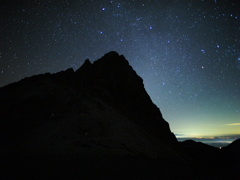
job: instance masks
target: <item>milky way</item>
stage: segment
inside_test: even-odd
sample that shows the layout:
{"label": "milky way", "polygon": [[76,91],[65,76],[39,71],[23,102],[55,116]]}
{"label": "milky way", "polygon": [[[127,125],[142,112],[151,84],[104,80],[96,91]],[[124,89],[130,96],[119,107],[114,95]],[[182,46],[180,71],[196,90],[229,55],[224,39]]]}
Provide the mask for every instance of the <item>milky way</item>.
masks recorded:
{"label": "milky way", "polygon": [[20,1],[14,2],[8,1],[0,5],[1,28],[0,33],[1,38],[0,47],[0,87],[19,80],[25,77],[47,72],[54,73],[72,67],[77,70],[87,58],[94,62],[109,51],[113,50],[123,54],[139,75],[143,78],[145,87],[152,100],[160,109],[165,119],[169,122],[171,130],[176,134],[190,136],[196,136],[226,134],[240,134],[240,125],[229,126],[228,124],[235,124],[240,123],[240,15],[240,2],[228,0],[144,0],[123,0],[101,1],[93,0],[79,1],[61,0],[55,1],[51,0],[47,1]]}

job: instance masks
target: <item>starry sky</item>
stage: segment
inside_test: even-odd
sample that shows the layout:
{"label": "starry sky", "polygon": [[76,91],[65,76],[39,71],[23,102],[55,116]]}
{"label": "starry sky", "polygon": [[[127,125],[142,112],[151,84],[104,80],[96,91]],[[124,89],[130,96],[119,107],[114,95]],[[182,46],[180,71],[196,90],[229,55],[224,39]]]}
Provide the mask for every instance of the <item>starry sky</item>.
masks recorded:
{"label": "starry sky", "polygon": [[0,87],[32,75],[49,72],[53,73],[70,68],[78,69],[88,57],[92,62],[98,59],[108,52],[113,50],[124,55],[136,72],[143,78],[145,87],[152,100],[160,109],[165,119],[170,125],[171,130],[178,137],[193,137],[231,135],[240,134],[240,6],[240,2],[235,0],[165,0],[70,0],[26,0],[0,2]]}

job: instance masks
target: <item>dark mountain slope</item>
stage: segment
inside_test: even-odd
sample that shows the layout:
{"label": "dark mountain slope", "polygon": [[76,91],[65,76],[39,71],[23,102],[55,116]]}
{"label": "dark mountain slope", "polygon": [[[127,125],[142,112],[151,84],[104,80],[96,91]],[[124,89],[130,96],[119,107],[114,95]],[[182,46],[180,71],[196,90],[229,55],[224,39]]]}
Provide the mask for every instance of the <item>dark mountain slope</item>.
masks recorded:
{"label": "dark mountain slope", "polygon": [[76,71],[77,79],[82,82],[78,84],[83,84],[87,89],[91,89],[93,95],[98,94],[98,97],[106,101],[113,106],[118,109],[133,122],[139,125],[147,130],[152,134],[169,144],[175,143],[176,139],[172,133],[171,135],[168,123],[163,119],[159,109],[152,102],[144,87],[142,78],[139,77],[129,64],[127,60],[122,55],[120,56],[115,52],[110,52],[100,59],[92,64],[87,60],[82,67]]}
{"label": "dark mountain slope", "polygon": [[177,145],[177,141],[175,137],[171,132],[168,124],[163,118],[159,110],[152,102],[149,96],[145,91],[142,79],[135,72],[124,57],[115,52],[110,52],[92,64],[88,60],[75,72],[71,69],[54,74],[49,74],[37,75],[6,86],[0,89],[0,96],[1,100],[0,104],[1,112],[0,117],[1,143],[2,149],[8,150],[20,151],[25,152],[30,151],[35,153],[41,150],[41,152],[54,151],[85,151],[87,146],[92,151],[100,153],[133,154],[145,154],[149,156],[162,156],[167,153],[172,156],[174,149]]}
{"label": "dark mountain slope", "polygon": [[227,146],[222,148],[222,152],[224,155],[224,156],[227,160],[227,161],[235,163],[238,168],[240,168],[240,139],[236,139],[236,140],[232,142],[232,143]]}
{"label": "dark mountain slope", "polygon": [[0,88],[0,148],[1,152],[0,179],[112,179],[220,179],[233,179],[237,173],[233,173],[238,169],[239,165],[235,157],[238,156],[238,140],[222,151],[213,147],[191,141],[179,143],[171,132],[168,124],[163,118],[159,109],[152,102],[144,87],[143,81],[132,68],[124,57],[115,52],[109,52],[98,60],[92,63],[88,60],[77,70],[70,69],[53,74],[47,73],[33,76]]}

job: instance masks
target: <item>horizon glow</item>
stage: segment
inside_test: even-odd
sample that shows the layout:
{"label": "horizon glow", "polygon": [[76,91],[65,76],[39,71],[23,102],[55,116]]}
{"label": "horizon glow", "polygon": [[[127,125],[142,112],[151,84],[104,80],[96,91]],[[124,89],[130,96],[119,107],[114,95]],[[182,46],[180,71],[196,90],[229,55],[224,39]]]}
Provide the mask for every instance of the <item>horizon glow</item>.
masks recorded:
{"label": "horizon glow", "polygon": [[0,87],[30,76],[48,72],[53,73],[70,68],[78,69],[87,58],[92,62],[100,58],[109,51],[114,51],[124,55],[138,75],[143,78],[145,88],[152,100],[159,108],[165,120],[169,123],[171,131],[176,134],[183,134],[187,136],[211,136],[229,134],[240,134],[240,40],[239,36],[240,32],[240,2],[231,2],[227,0],[217,1],[188,0],[183,2],[178,0],[152,1],[141,2],[132,0],[100,1],[36,1],[13,2],[5,1],[0,6],[1,25],[0,62]]}

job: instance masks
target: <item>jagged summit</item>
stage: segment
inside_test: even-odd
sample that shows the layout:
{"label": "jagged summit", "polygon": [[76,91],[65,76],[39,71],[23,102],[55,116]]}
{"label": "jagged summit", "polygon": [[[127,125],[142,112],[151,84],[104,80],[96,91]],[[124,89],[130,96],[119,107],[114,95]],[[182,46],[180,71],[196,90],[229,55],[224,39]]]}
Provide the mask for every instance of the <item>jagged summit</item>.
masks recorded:
{"label": "jagged summit", "polygon": [[[84,82],[85,87],[89,85],[89,88],[94,85],[94,93],[97,94],[114,105],[116,108],[120,108],[123,113],[130,118],[133,122],[138,124],[145,128],[152,133],[164,139],[168,139],[166,142],[171,142],[175,138],[173,134],[171,135],[168,123],[163,119],[160,110],[156,106],[151,100],[144,87],[142,78],[138,76],[123,55],[119,55],[116,51],[111,51],[98,60],[91,64],[87,59],[85,62],[82,67],[81,67],[76,71],[76,75],[81,74],[78,78]],[[170,135],[170,139],[166,138]]]}
{"label": "jagged summit", "polygon": [[[143,81],[128,63],[124,56],[112,51],[92,63],[87,59],[78,70],[69,69],[53,74],[47,73],[26,78],[18,82],[0,88],[0,144],[2,169],[5,175],[4,179],[14,179],[21,177],[30,178],[29,173],[32,173],[33,179],[39,178],[44,179],[51,177],[61,179],[97,179],[101,177],[110,177],[106,179],[124,179],[144,177],[143,179],[176,179],[189,179],[184,177],[206,179],[206,173],[212,179],[216,178],[216,174],[212,173],[212,168],[221,170],[216,172],[226,172],[226,164],[230,167],[227,176],[235,171],[239,172],[239,146],[239,140],[235,141],[232,145],[221,150],[203,144],[190,141],[178,143],[168,124],[163,118],[159,109],[151,100],[144,87]],[[226,177],[223,173],[217,177]]]}
{"label": "jagged summit", "polygon": [[[119,57],[120,55],[115,51],[111,51],[107,53],[100,59],[110,60],[114,60],[114,59]],[[123,56],[122,54],[121,56]]]}
{"label": "jagged summit", "polygon": [[[155,150],[151,150],[153,146],[162,146],[172,148],[177,144],[177,140],[170,130],[168,123],[163,119],[160,111],[151,100],[144,87],[142,78],[138,76],[123,55],[119,55],[117,52],[111,51],[96,61],[92,63],[87,59],[81,67],[74,72],[72,68],[53,74],[47,73],[30,77],[4,87],[0,89],[0,94],[1,98],[0,107],[2,111],[0,118],[1,141],[3,146],[8,145],[15,145],[21,142],[26,147],[32,147],[35,142],[35,147],[50,147],[52,143],[56,144],[60,144],[64,142],[70,146],[68,142],[75,142],[78,144],[89,144],[85,146],[93,146],[88,143],[100,138],[98,144],[104,144],[112,148],[113,144],[124,145],[122,152],[129,153],[127,149],[131,149],[136,152],[151,155],[156,154]],[[153,141],[159,141],[159,143],[152,144]],[[62,135],[66,140],[61,139]],[[45,145],[42,146],[43,141]]]}
{"label": "jagged summit", "polygon": [[[82,71],[86,71],[87,70],[89,75],[90,74],[96,72],[100,73],[100,71],[102,75],[105,74],[106,76],[112,74],[112,75],[122,73],[120,72],[127,69],[125,68],[130,68],[129,70],[136,72],[130,67],[128,62],[123,55],[119,55],[117,52],[113,51],[111,51],[99,59],[93,62],[93,64],[88,60],[90,59],[86,59],[83,65],[77,70],[76,69],[76,74],[82,74]],[[106,78],[105,76],[104,78]]]}

